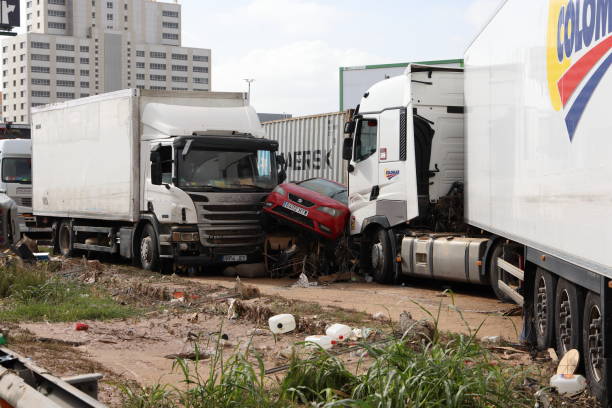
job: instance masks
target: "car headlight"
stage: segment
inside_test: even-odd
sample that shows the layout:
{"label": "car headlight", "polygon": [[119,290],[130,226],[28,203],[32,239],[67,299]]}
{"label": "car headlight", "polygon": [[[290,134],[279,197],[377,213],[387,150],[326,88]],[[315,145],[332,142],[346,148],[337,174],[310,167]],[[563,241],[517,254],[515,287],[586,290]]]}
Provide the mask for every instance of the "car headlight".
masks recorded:
{"label": "car headlight", "polygon": [[274,192],[284,196],[286,195],[286,191],[280,186],[278,186],[272,191]]}
{"label": "car headlight", "polygon": [[320,206],[322,207],[318,207],[318,210],[322,212],[330,215],[333,217],[340,215],[340,211],[336,209],[330,207]]}

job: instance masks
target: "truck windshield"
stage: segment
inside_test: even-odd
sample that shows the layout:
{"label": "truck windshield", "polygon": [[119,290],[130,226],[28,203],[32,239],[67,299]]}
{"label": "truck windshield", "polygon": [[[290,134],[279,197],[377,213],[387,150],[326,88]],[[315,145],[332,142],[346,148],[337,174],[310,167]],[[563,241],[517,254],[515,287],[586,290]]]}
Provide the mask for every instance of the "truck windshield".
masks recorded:
{"label": "truck windshield", "polygon": [[2,181],[8,183],[18,183],[27,184],[31,183],[32,177],[31,158],[4,158],[2,161]]}
{"label": "truck windshield", "polygon": [[192,148],[185,158],[179,159],[178,172],[179,187],[190,189],[239,191],[258,190],[272,190],[276,185],[276,177],[274,155],[272,151],[262,150],[249,152],[235,151],[224,151]]}

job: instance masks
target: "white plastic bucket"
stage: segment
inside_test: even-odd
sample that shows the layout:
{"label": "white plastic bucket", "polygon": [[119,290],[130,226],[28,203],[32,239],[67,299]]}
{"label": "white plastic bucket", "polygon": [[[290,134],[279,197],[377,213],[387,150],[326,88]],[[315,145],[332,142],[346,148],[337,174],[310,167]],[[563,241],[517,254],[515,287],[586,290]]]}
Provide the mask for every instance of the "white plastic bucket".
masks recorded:
{"label": "white plastic bucket", "polygon": [[279,315],[276,315],[269,318],[269,327],[272,332],[276,334],[281,334],[290,332],[296,328],[296,322],[294,316],[290,314],[283,314]]}
{"label": "white plastic bucket", "polygon": [[320,335],[312,335],[314,336],[310,336],[306,337],[305,341],[314,343],[320,346],[325,350],[328,350],[332,348],[335,341],[330,336]]}
{"label": "white plastic bucket", "polygon": [[556,388],[559,394],[571,396],[579,393],[586,388],[586,380],[583,376],[579,375],[556,374],[551,378],[550,383],[551,387]]}
{"label": "white plastic bucket", "polygon": [[352,330],[349,326],[342,324],[332,324],[326,331],[326,335],[332,338],[338,342],[342,342],[347,340],[351,336]]}

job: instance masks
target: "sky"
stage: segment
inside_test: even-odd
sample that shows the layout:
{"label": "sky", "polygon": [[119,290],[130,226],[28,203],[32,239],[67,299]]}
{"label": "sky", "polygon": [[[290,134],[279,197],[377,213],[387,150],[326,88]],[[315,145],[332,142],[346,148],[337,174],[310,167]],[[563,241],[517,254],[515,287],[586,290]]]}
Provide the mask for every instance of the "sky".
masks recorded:
{"label": "sky", "polygon": [[462,58],[467,47],[486,23],[503,0],[229,0],[182,0],[184,46],[208,48],[212,49],[212,91],[247,91],[246,78],[253,78],[251,102],[258,112],[289,113],[295,116],[337,111],[339,104],[339,67],[418,61]]}

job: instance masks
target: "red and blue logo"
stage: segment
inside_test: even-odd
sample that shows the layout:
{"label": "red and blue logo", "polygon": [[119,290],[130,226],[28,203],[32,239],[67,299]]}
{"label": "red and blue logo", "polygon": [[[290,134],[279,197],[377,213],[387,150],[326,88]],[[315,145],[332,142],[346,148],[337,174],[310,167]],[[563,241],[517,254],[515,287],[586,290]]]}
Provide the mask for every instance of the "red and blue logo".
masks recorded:
{"label": "red and blue logo", "polygon": [[400,170],[385,170],[385,177],[389,180],[390,180],[396,177],[400,174]]}
{"label": "red and blue logo", "polygon": [[547,72],[550,97],[554,109],[563,113],[570,140],[572,141],[585,111],[592,97],[612,63],[612,0],[550,0],[550,5],[547,50]]}

